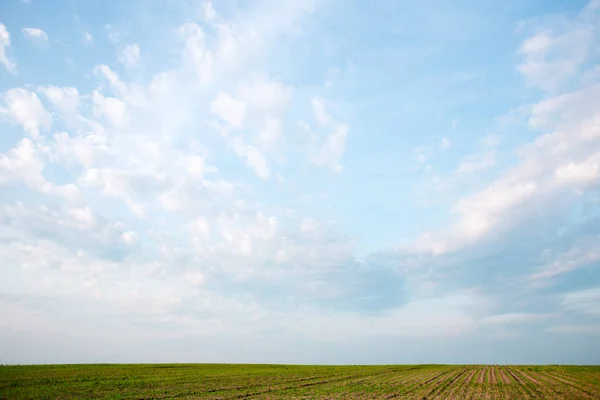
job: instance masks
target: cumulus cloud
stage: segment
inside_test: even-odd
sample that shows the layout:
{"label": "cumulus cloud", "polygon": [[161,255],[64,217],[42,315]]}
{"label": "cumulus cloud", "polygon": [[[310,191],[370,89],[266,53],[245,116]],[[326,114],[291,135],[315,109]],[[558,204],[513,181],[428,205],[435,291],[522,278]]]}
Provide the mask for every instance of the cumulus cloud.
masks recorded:
{"label": "cumulus cloud", "polygon": [[213,59],[212,52],[206,48],[206,36],[202,27],[195,23],[186,23],[180,27],[178,31],[185,43],[184,58],[191,68],[197,75],[202,84],[207,84],[211,81],[213,72]]}
{"label": "cumulus cloud", "polygon": [[226,122],[232,127],[238,129],[242,128],[243,126],[246,114],[246,106],[245,102],[236,99],[227,93],[220,92],[210,104],[210,112],[216,115]]}
{"label": "cumulus cloud", "polygon": [[32,137],[39,137],[41,129],[48,129],[52,124],[52,117],[46,110],[36,94],[28,90],[20,88],[15,88],[3,93],[2,98],[5,108],[0,109],[0,112],[22,126],[25,131]]}
{"label": "cumulus cloud", "polygon": [[0,184],[4,184],[21,181],[30,188],[45,194],[63,197],[66,201],[76,202],[80,202],[80,193],[78,187],[72,183],[57,185],[47,180],[43,174],[45,165],[44,154],[45,149],[40,145],[25,137],[13,148],[6,153],[0,154]]}
{"label": "cumulus cloud", "polygon": [[210,22],[215,20],[217,16],[217,14],[213,6],[211,1],[205,0],[202,4],[202,6],[203,16],[205,20]]}
{"label": "cumulus cloud", "polygon": [[238,157],[242,158],[247,164],[256,174],[258,176],[263,179],[268,179],[270,176],[270,169],[267,161],[263,154],[255,147],[244,143],[241,138],[237,137],[230,140],[230,144]]}
{"label": "cumulus cloud", "polygon": [[[73,327],[88,335],[92,330],[82,322],[118,328],[132,338],[168,339],[176,336],[215,337],[240,330],[252,340],[271,334],[305,340],[365,343],[387,338],[453,338],[517,326],[540,327],[551,323],[559,330],[576,329],[596,305],[595,292],[570,291],[550,298],[547,307],[520,293],[514,279],[515,262],[491,255],[485,239],[498,239],[503,254],[513,254],[509,239],[521,222],[541,209],[553,211],[555,197],[569,205],[573,197],[583,202],[599,184],[598,114],[600,93],[592,72],[581,86],[564,91],[588,59],[564,48],[587,29],[577,24],[562,32],[537,32],[521,46],[521,73],[530,83],[551,93],[526,107],[526,126],[536,138],[515,148],[513,166],[499,149],[500,135],[486,136],[472,155],[459,154],[463,142],[433,134],[427,147],[416,148],[415,157],[421,167],[435,168],[434,152],[450,148],[458,166],[447,173],[474,181],[453,198],[451,220],[439,229],[430,228],[410,246],[390,250],[377,248],[421,229],[420,212],[404,194],[413,183],[402,170],[418,142],[403,136],[388,142],[389,133],[351,128],[347,114],[359,120],[369,114],[345,97],[345,71],[339,84],[316,84],[323,59],[290,56],[289,48],[299,49],[311,34],[301,22],[318,8],[319,1],[269,2],[244,5],[230,18],[207,1],[197,9],[203,22],[174,22],[175,32],[164,33],[165,46],[144,47],[144,69],[135,29],[128,33],[108,28],[109,38],[117,48],[117,67],[106,60],[85,72],[85,86],[76,79],[11,89],[2,94],[0,117],[6,122],[6,144],[0,155],[0,256],[5,262],[0,270],[0,297],[10,291],[10,301],[0,300],[0,314],[18,312],[25,317],[9,329],[28,331],[45,327],[57,333]],[[552,280],[596,262],[597,237],[588,237],[541,255],[536,241],[524,256],[516,249],[513,257],[533,266],[518,275],[528,285]],[[361,157],[345,158],[350,135],[355,131]],[[0,32],[3,64],[7,67],[8,34]],[[484,182],[476,172],[497,167],[500,172]],[[402,178],[380,184],[376,180],[392,171]],[[443,219],[436,212],[422,223],[429,228]],[[44,311],[43,321],[30,316],[37,306]],[[556,86],[545,79],[553,73],[559,78]],[[73,304],[56,307],[59,297]],[[323,172],[342,172],[348,162],[348,174],[337,175]],[[515,141],[507,133],[506,148]],[[375,117],[395,114],[386,109]],[[158,57],[169,62],[151,64]],[[545,308],[559,308],[561,316]],[[501,283],[503,293],[491,284]]]}
{"label": "cumulus cloud", "polygon": [[65,87],[48,86],[40,88],[40,90],[61,113],[64,117],[75,117],[78,113],[81,102],[80,96],[78,90],[73,87]]}

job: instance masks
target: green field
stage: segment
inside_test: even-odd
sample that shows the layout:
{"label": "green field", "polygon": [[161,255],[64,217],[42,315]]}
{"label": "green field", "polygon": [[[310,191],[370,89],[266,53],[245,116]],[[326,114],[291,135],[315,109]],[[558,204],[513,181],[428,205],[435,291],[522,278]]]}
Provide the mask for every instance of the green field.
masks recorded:
{"label": "green field", "polygon": [[114,365],[101,365],[0,366],[0,399],[84,399],[99,398],[122,399],[157,399],[180,398],[226,399],[261,398],[314,399],[486,399],[600,399],[600,367],[550,366],[485,366],[473,365],[457,366],[437,365],[339,366],[245,365],[210,364],[160,364]]}

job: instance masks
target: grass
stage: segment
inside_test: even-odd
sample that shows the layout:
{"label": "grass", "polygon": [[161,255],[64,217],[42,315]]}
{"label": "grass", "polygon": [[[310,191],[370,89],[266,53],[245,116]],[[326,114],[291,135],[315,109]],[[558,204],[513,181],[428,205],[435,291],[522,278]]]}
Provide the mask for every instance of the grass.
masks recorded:
{"label": "grass", "polygon": [[435,365],[331,366],[192,364],[96,364],[84,365],[0,366],[0,399],[157,399],[180,398],[218,399],[270,398],[299,399],[428,399],[600,399],[600,367],[552,366],[481,366],[473,365],[457,366]]}

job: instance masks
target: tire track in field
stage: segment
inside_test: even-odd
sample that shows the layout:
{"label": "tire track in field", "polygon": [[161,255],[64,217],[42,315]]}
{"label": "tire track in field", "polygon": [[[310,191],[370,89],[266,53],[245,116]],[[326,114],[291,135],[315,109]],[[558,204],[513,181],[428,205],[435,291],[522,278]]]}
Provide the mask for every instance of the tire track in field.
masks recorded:
{"label": "tire track in field", "polygon": [[443,379],[443,383],[435,388],[427,394],[427,398],[435,395],[436,399],[437,398],[444,395],[443,394],[447,389],[452,387],[457,380],[458,380],[468,372],[468,369],[457,369],[456,371],[457,373],[448,378]]}
{"label": "tire track in field", "polygon": [[465,379],[466,384],[470,384],[473,378],[473,376],[477,373],[478,369],[475,368],[471,370],[470,375],[469,373]]}
{"label": "tire track in field", "polygon": [[[422,370],[420,371],[415,371],[408,375],[396,377],[396,378],[391,380],[388,387],[384,389],[384,393],[380,394],[386,399],[395,398],[401,395],[405,395],[405,394],[413,389],[424,376],[430,377],[439,371],[433,370]],[[395,391],[395,393],[385,393],[386,389]]]}
{"label": "tire track in field", "polygon": [[472,372],[468,378],[468,383],[466,380],[463,390],[457,398],[458,399],[464,400],[469,398],[473,398],[480,390],[480,385],[478,382],[479,377],[482,372],[482,366],[476,366],[472,371]]}
{"label": "tire track in field", "polygon": [[485,389],[483,385],[485,380],[486,366],[479,366],[478,371],[474,377],[473,381],[471,382],[470,389],[465,395],[466,395],[465,399],[484,399],[484,391]]}
{"label": "tire track in field", "polygon": [[420,386],[424,386],[435,380],[441,376],[442,376],[450,372],[452,372],[452,369],[448,369],[444,371],[423,382],[420,382]]}
{"label": "tire track in field", "polygon": [[458,379],[454,382],[459,382],[451,387],[449,391],[443,399],[462,399],[465,397],[457,396],[463,389],[464,387],[468,387],[472,377],[477,370],[472,368],[473,367],[468,367],[465,372],[461,379]]}
{"label": "tire track in field", "polygon": [[474,370],[470,380],[469,381],[465,387],[465,391],[462,395],[461,400],[463,400],[473,396],[475,392],[479,390],[480,389],[478,386],[478,381],[479,377],[482,372],[481,366],[477,366]]}
{"label": "tire track in field", "polygon": [[461,371],[454,367],[435,377],[430,379],[423,384],[419,385],[419,390],[414,394],[419,398],[428,398],[434,394],[446,382],[457,374],[457,373]]}
{"label": "tire track in field", "polygon": [[438,377],[447,371],[440,373],[439,369],[424,371],[420,374],[415,374],[415,376],[407,382],[411,384],[407,386],[400,387],[401,390],[395,389],[398,391],[385,397],[387,399],[395,398],[399,396],[403,396],[404,397],[415,392],[424,385],[423,381],[430,381],[430,378],[434,379]]}

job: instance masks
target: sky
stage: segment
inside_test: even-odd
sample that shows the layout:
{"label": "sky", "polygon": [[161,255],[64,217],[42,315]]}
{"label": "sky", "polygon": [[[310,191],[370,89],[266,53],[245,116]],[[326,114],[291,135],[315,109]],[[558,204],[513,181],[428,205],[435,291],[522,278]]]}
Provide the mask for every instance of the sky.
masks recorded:
{"label": "sky", "polygon": [[345,364],[462,363],[529,364],[543,363],[600,364],[600,0],[515,0],[475,2],[464,0],[291,0],[77,1],[5,0],[0,3],[0,363],[181,362],[223,362]]}

